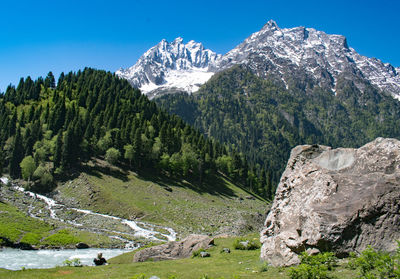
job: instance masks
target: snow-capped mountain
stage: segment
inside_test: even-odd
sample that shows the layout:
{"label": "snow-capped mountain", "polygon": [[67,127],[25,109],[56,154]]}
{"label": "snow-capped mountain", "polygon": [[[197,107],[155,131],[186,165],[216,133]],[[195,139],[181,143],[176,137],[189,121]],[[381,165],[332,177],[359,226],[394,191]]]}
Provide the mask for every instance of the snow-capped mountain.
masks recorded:
{"label": "snow-capped mountain", "polygon": [[221,55],[215,53],[208,49],[205,49],[203,45],[192,40],[185,44],[183,43],[183,39],[179,37],[170,43],[164,39],[158,44],[150,49],[140,57],[137,63],[133,66],[127,69],[121,69],[116,72],[117,75],[128,80],[135,87],[139,88],[143,92],[151,95],[153,91],[173,88],[190,92],[194,92],[215,73],[208,70],[209,64],[221,59]]}
{"label": "snow-capped mountain", "polygon": [[271,77],[280,79],[286,86],[290,86],[294,79],[303,83],[308,87],[316,85],[336,91],[336,84],[339,79],[349,79],[362,90],[364,82],[368,82],[380,89],[390,93],[396,98],[400,100],[400,68],[396,68],[375,58],[369,58],[361,55],[347,45],[346,37],[339,35],[332,35],[310,28],[301,27],[281,29],[272,19],[260,31],[253,34],[235,48],[222,56],[204,48],[202,44],[193,41],[183,44],[181,38],[177,38],[171,44],[164,40],[144,54],[135,65],[125,70],[121,69],[115,73],[121,77],[128,79],[133,86],[139,88],[145,93],[154,96],[154,90],[164,90],[173,88],[191,92],[195,91],[215,73],[226,69],[237,64],[247,65],[254,72],[263,78]]}
{"label": "snow-capped mountain", "polygon": [[369,58],[361,55],[347,45],[346,37],[339,35],[330,35],[312,28],[299,27],[284,29],[280,29],[275,22],[271,20],[258,32],[254,33],[238,46],[229,52],[215,65],[216,69],[225,69],[235,64],[245,64],[260,76],[265,77],[272,75],[280,77],[285,83],[294,78],[307,81],[320,86],[334,90],[339,77],[352,80],[358,87],[358,80],[366,80],[380,89],[392,93],[394,97],[400,99],[400,71],[388,63],[383,63],[375,58]]}

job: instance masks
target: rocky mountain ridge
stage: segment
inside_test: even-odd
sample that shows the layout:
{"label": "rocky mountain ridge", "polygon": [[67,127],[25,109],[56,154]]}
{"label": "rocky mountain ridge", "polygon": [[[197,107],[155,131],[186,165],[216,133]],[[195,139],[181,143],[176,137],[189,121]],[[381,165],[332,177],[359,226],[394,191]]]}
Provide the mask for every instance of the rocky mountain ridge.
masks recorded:
{"label": "rocky mountain ridge", "polygon": [[209,70],[209,64],[221,59],[221,55],[219,55],[209,49],[205,49],[203,45],[192,40],[185,44],[182,38],[178,37],[174,41],[170,43],[163,39],[160,43],[153,47],[143,54],[135,65],[127,69],[119,69],[115,74],[126,79],[135,87],[139,88],[143,92],[147,94],[154,90],[158,90],[175,88],[189,92],[197,91],[200,85],[206,82],[215,72]]}
{"label": "rocky mountain ridge", "polygon": [[144,54],[135,65],[127,69],[119,69],[116,74],[130,81],[133,86],[139,88],[146,94],[155,95],[154,90],[173,88],[191,92],[195,91],[215,73],[229,68],[238,64],[246,65],[259,76],[265,78],[272,78],[281,82],[288,88],[294,84],[301,85],[306,92],[309,87],[319,86],[336,92],[336,87],[338,80],[345,79],[354,83],[362,92],[366,82],[375,86],[381,90],[389,93],[395,98],[400,99],[400,68],[396,68],[375,58],[370,58],[360,55],[352,48],[348,46],[346,38],[340,35],[332,35],[310,28],[300,27],[280,29],[275,21],[271,20],[259,31],[254,33],[235,48],[224,55],[220,55],[207,49],[201,44],[193,41],[183,44],[182,38],[177,38],[171,44],[164,40]]}

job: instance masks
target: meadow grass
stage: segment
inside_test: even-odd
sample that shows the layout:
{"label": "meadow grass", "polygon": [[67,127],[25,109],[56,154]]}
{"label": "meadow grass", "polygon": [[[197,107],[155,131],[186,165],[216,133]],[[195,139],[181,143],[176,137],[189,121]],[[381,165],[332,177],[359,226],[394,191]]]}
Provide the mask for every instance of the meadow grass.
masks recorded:
{"label": "meadow grass", "polygon": [[[198,279],[203,275],[208,275],[209,278],[223,278],[227,279],[240,278],[289,278],[289,268],[266,267],[265,263],[261,262],[259,258],[260,254],[260,250],[235,250],[234,247],[235,238],[218,238],[214,241],[216,245],[207,251],[212,255],[208,258],[200,258],[198,257],[186,259],[154,262],[150,261],[139,263],[132,263],[134,252],[130,252],[109,260],[110,265],[97,267],[59,267],[50,269],[36,270],[12,271],[0,270],[0,278],[85,278],[89,279],[93,278],[127,278],[131,279],[141,274],[145,274],[146,279],[152,276],[157,276],[162,279],[167,279],[172,277],[186,279]],[[355,271],[346,269],[344,265],[340,265],[331,274],[339,278],[355,278]],[[226,247],[231,249],[231,253],[220,253],[221,249]],[[258,241],[258,235],[246,236],[250,240]]]}

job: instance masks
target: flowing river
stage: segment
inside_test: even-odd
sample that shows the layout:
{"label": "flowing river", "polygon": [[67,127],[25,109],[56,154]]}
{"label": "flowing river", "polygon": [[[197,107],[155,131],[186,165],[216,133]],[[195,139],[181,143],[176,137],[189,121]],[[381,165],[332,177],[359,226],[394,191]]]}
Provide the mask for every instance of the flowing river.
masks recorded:
{"label": "flowing river", "polygon": [[[6,248],[0,251],[0,268],[5,268],[14,270],[23,268],[48,268],[63,264],[65,260],[79,258],[84,265],[91,265],[98,252],[102,252],[105,258],[113,257],[138,247],[132,239],[139,238],[143,238],[151,240],[168,241],[176,241],[176,232],[171,228],[164,227],[151,224],[98,213],[85,209],[68,207],[46,196],[27,191],[23,188],[16,185],[12,184],[13,189],[23,193],[34,202],[38,201],[43,203],[48,211],[49,218],[59,222],[65,223],[76,228],[101,233],[106,233],[110,238],[114,238],[125,242],[125,249],[89,249],[75,250],[71,249],[59,250],[46,250],[26,251]],[[40,209],[38,214],[33,207],[27,212],[31,217],[43,219],[39,215],[43,213]],[[11,181],[6,177],[1,177],[0,181],[7,185]],[[65,212],[74,212],[72,219],[70,214],[65,215]]]}
{"label": "flowing river", "polygon": [[3,268],[11,270],[20,270],[24,268],[50,268],[64,265],[64,261],[67,260],[79,259],[82,265],[93,265],[93,260],[97,255],[99,253],[103,253],[103,257],[107,259],[111,258],[126,252],[133,251],[128,249],[106,249],[94,248],[84,249],[46,250],[24,250],[5,248],[0,251],[0,268]]}

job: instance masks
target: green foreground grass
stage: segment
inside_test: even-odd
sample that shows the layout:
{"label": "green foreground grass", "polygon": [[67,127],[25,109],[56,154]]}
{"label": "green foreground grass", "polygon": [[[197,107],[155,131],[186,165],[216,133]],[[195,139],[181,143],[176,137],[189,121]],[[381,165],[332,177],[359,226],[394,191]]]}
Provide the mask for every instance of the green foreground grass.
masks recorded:
{"label": "green foreground grass", "polygon": [[[266,265],[259,260],[260,250],[234,250],[233,245],[236,238],[219,238],[215,240],[216,246],[209,249],[211,257],[207,258],[194,258],[178,260],[154,262],[150,261],[141,263],[132,263],[133,255],[136,252],[130,252],[109,260],[110,265],[97,267],[59,267],[51,269],[35,270],[13,271],[0,270],[0,278],[85,278],[89,279],[94,278],[139,278],[137,276],[141,274],[146,274],[146,279],[152,276],[157,276],[162,279],[173,278],[171,277],[186,279],[199,279],[202,275],[207,275],[211,278],[223,278],[227,279],[240,278],[289,278],[289,268],[282,268],[268,267],[267,271],[261,272]],[[347,269],[339,265],[331,274],[339,278],[356,278],[355,271]],[[225,247],[232,249],[230,254],[219,252]],[[258,235],[253,235],[247,239],[258,241]]]}

